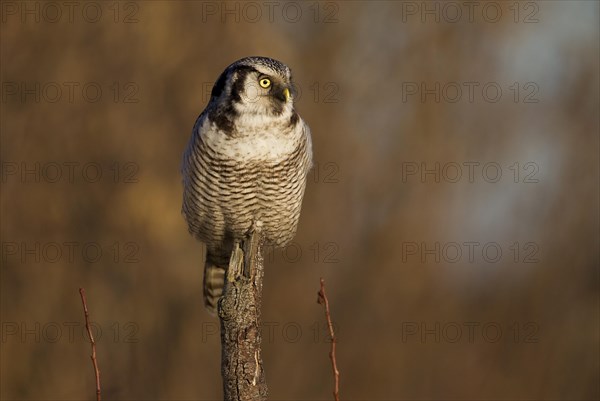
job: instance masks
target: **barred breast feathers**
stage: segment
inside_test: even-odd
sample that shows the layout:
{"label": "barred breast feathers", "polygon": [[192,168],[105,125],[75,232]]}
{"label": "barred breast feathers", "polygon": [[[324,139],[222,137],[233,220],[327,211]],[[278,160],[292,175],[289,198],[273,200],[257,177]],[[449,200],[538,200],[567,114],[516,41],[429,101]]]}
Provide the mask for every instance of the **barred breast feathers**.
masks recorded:
{"label": "barred breast feathers", "polygon": [[[184,196],[183,213],[189,225],[190,232],[204,241],[210,238],[216,240],[222,236],[225,222],[229,215],[228,210],[233,209],[237,210],[235,221],[244,222],[252,217],[246,213],[254,213],[255,207],[263,208],[268,204],[270,219],[277,218],[272,214],[280,208],[296,209],[293,219],[297,219],[301,200],[304,190],[306,176],[312,165],[312,147],[309,127],[299,118],[278,134],[238,134],[234,138],[219,131],[211,122],[207,115],[199,117],[185,152],[182,169],[184,178]],[[279,217],[289,218],[287,211]]]}

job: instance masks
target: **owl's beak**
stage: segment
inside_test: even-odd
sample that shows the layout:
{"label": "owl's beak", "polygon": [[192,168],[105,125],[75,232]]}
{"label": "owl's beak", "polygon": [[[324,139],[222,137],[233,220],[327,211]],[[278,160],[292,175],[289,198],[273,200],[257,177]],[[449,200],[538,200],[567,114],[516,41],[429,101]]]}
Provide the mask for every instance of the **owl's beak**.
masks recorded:
{"label": "owl's beak", "polygon": [[289,100],[291,95],[290,96],[290,92],[288,88],[285,88],[283,91],[284,97],[285,95],[285,100],[287,101]]}

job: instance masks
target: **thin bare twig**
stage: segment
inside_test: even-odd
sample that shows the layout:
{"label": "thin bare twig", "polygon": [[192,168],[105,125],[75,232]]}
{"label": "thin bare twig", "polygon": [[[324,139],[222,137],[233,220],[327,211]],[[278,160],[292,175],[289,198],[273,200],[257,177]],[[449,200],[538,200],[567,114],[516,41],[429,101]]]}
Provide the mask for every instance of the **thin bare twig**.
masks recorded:
{"label": "thin bare twig", "polygon": [[85,323],[87,331],[88,336],[90,340],[92,349],[92,353],[91,357],[95,374],[96,386],[96,400],[101,401],[100,373],[97,363],[96,354],[96,343],[93,336],[89,322],[89,313],[88,311],[84,288],[79,288],[80,293],[84,311],[85,319]]}
{"label": "thin bare twig", "polygon": [[337,367],[336,354],[336,345],[337,339],[336,339],[331,318],[329,304],[327,297],[325,293],[325,283],[323,278],[320,278],[320,290],[318,293],[318,304],[325,304],[325,313],[327,321],[330,336],[331,340],[331,350],[329,354],[332,363],[335,385],[333,394],[335,401],[340,401],[339,396],[339,377],[340,373]]}

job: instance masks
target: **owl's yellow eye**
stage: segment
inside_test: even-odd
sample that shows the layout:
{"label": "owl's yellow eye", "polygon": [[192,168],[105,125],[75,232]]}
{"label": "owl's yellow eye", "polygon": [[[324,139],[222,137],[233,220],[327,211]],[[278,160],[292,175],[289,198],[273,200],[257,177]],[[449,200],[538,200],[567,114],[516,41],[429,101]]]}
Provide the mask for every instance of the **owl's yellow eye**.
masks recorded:
{"label": "owl's yellow eye", "polygon": [[262,88],[267,88],[271,85],[271,81],[267,78],[264,78],[260,79],[259,83]]}

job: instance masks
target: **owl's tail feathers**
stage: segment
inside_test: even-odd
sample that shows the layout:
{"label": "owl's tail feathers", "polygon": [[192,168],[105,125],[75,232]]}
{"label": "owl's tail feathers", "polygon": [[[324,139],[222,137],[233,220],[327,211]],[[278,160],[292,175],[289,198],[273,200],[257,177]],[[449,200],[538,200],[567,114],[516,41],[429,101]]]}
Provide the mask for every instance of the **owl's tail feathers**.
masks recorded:
{"label": "owl's tail feathers", "polygon": [[204,271],[204,280],[203,293],[205,306],[211,314],[216,315],[217,311],[218,301],[223,292],[226,268],[227,267],[221,267],[207,260]]}

